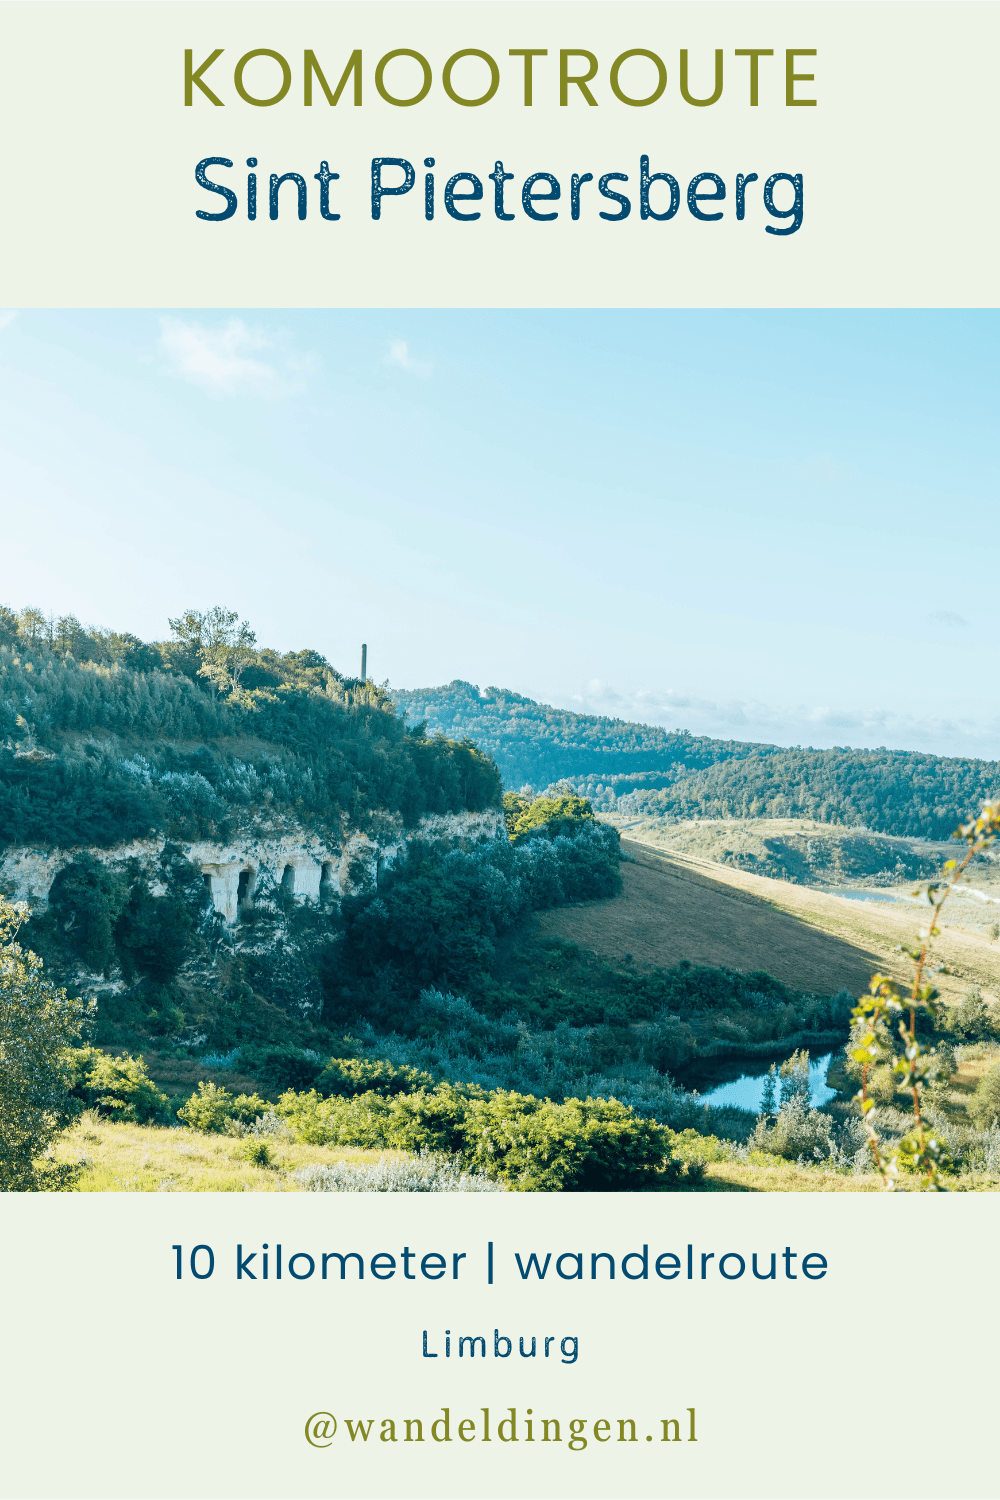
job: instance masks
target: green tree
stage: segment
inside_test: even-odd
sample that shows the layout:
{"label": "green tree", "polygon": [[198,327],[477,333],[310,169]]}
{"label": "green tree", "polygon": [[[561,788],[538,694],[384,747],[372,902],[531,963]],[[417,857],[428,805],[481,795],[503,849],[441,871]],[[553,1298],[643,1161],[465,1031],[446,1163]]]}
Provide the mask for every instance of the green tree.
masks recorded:
{"label": "green tree", "polygon": [[516,839],[535,829],[545,829],[552,837],[561,834],[573,834],[581,823],[595,819],[591,803],[586,799],[569,794],[557,796],[544,796],[537,798],[514,819],[512,838]]}
{"label": "green tree", "polygon": [[0,1191],[26,1191],[38,1186],[38,1173],[34,1162],[72,1115],[69,1073],[61,1054],[79,1039],[84,1022],[92,1014],[93,1006],[69,997],[44,978],[42,959],[16,942],[17,931],[28,916],[27,903],[11,904],[0,898]]}
{"label": "green tree", "polygon": [[61,871],[53,883],[50,893],[50,906],[68,946],[91,970],[109,975],[116,962],[115,928],[128,900],[128,889],[124,879],[84,852]]}
{"label": "green tree", "polygon": [[150,1078],[144,1059],[127,1056],[115,1057],[94,1047],[73,1049],[66,1059],[67,1070],[73,1086],[73,1096],[86,1106],[115,1120],[164,1124],[171,1122],[173,1112],[168,1098]]}
{"label": "green tree", "polygon": [[241,622],[237,613],[219,605],[207,611],[188,610],[182,616],[168,621],[175,639],[189,651],[197,653],[200,659],[198,674],[208,680],[214,692],[220,690],[235,694],[239,692],[242,675],[257,659],[255,634],[246,621]]}
{"label": "green tree", "polygon": [[503,807],[506,831],[509,838],[513,839],[518,820],[527,813],[531,805],[531,798],[516,792],[506,792],[503,797]]}
{"label": "green tree", "polygon": [[36,646],[51,638],[52,633],[50,624],[42,610],[35,607],[24,607],[18,615],[19,635],[24,643],[31,646]]}
{"label": "green tree", "polygon": [[67,615],[59,618],[55,623],[53,631],[53,642],[57,651],[64,655],[69,654],[80,660],[88,660],[92,654],[90,637],[80,621],[73,615]]}
{"label": "green tree", "polygon": [[19,624],[16,612],[6,606],[0,606],[0,646],[12,647],[17,645],[19,640]]}

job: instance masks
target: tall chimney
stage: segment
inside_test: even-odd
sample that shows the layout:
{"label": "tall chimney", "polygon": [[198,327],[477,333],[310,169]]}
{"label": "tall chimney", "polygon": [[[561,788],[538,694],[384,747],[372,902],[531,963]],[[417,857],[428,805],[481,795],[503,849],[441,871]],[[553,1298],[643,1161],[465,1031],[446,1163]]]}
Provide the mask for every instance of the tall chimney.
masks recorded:
{"label": "tall chimney", "polygon": [[361,654],[361,666],[360,677],[362,682],[367,681],[367,645],[362,643]]}

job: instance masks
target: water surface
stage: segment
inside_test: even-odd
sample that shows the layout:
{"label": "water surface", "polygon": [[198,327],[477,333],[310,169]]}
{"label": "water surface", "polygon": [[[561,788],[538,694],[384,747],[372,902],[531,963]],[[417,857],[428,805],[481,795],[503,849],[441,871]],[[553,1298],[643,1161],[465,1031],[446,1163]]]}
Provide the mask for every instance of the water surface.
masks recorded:
{"label": "water surface", "polygon": [[[717,1086],[701,1094],[701,1102],[713,1105],[729,1105],[759,1112],[768,1071],[765,1067],[761,1072],[741,1074],[738,1078]],[[837,1091],[826,1084],[826,1075],[833,1053],[828,1053],[810,1063],[809,1075],[810,1091],[810,1102],[813,1107],[820,1107],[836,1096]],[[780,1092],[780,1079],[776,1091],[776,1102]]]}

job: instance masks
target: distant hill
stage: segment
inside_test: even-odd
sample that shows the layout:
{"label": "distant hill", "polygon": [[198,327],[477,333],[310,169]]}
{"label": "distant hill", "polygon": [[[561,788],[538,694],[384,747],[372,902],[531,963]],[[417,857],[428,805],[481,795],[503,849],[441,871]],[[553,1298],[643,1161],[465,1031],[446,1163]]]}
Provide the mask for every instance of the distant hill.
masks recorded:
{"label": "distant hill", "polygon": [[702,769],[727,759],[738,758],[769,747],[712,739],[612,718],[578,714],[542,704],[508,690],[491,687],[481,691],[476,685],[458,679],[442,687],[389,692],[412,726],[424,719],[430,732],[470,737],[494,758],[508,787],[528,784],[540,788],[567,777],[618,786],[625,781],[648,787],[669,785],[679,772]]}
{"label": "distant hill", "polygon": [[1000,793],[1000,762],[941,757],[916,752],[840,747],[818,750],[718,740],[621,720],[556,709],[510,691],[456,680],[442,687],[393,691],[391,696],[412,726],[424,720],[429,731],[457,739],[467,736],[494,759],[508,788],[527,784],[539,790],[559,780],[570,780],[603,811],[685,817],[810,817],[822,822],[865,826],[884,833],[941,839],[989,797]]}

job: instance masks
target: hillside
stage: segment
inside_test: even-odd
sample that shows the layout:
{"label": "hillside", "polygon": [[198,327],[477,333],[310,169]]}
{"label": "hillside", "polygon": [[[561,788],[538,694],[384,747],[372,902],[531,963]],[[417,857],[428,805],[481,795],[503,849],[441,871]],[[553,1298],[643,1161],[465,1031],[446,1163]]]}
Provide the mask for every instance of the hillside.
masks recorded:
{"label": "hillside", "polygon": [[[622,892],[613,899],[590,907],[570,907],[540,914],[533,920],[540,937],[580,943],[613,963],[632,962],[640,969],[666,968],[684,961],[745,971],[764,969],[792,989],[831,992],[842,986],[861,994],[874,971],[904,979],[909,970],[903,946],[911,944],[921,909],[915,903],[855,901],[829,890],[814,889],[735,868],[722,868],[708,859],[623,838]],[[992,999],[1000,998],[996,941],[988,925],[998,908],[990,907],[987,922],[977,926],[978,903],[955,897],[942,924],[942,935],[936,946],[938,969],[934,980],[948,1004],[957,1004],[973,983]]]}
{"label": "hillside", "polygon": [[224,611],[191,612],[174,623],[173,640],[151,644],[114,632],[86,631],[72,618],[48,626],[34,611],[0,611],[0,845],[109,846],[160,833],[174,839],[209,837],[223,842],[246,823],[285,816],[338,834],[343,817],[357,825],[379,813],[395,815],[410,827],[422,816],[498,807],[500,789],[495,767],[471,745],[409,731],[392,703],[376,685],[343,675],[314,650],[284,653],[258,647],[251,631]]}
{"label": "hillside", "polygon": [[318,1024],[326,996],[344,988],[336,962],[340,907],[346,894],[374,890],[380,874],[416,840],[495,838],[502,824],[497,768],[472,745],[410,731],[382,689],[339,672],[316,651],[281,653],[258,645],[250,627],[218,607],[172,620],[170,640],[148,643],[121,632],[86,629],[70,616],[53,622],[34,610],[0,610],[0,895],[29,903],[29,940],[56,980],[98,1000],[97,1038],[113,1044],[168,1037],[230,1045],[237,1039],[284,1040]]}
{"label": "hillside", "polygon": [[1000,762],[936,756],[917,752],[839,747],[824,750],[722,741],[604,717],[570,713],[504,690],[455,681],[442,687],[393,692],[392,698],[413,726],[424,721],[431,732],[470,737],[495,761],[508,787],[542,787],[567,779],[601,811],[627,816],[679,818],[810,818],[822,823],[867,827],[883,834],[939,840],[949,836],[960,820],[1000,789]]}
{"label": "hillside", "polygon": [[832,994],[845,987],[855,994],[866,989],[871,974],[888,962],[864,930],[825,930],[805,913],[780,905],[774,898],[786,895],[778,883],[749,876],[738,883],[709,864],[662,856],[626,839],[621,844],[628,858],[622,866],[622,894],[591,908],[570,907],[540,914],[534,920],[540,935],[583,944],[616,965],[632,962],[641,970],[668,969],[683,962],[744,972],[765,971],[793,990]]}
{"label": "hillside", "polygon": [[491,687],[481,691],[473,684],[457,680],[437,688],[391,691],[391,697],[412,725],[425,720],[430,733],[468,734],[494,758],[508,787],[545,786],[567,777],[588,784],[588,796],[600,785],[620,795],[636,786],[669,786],[678,776],[766,748],[732,741],[719,741],[623,720],[580,714],[554,708],[508,690]]}

